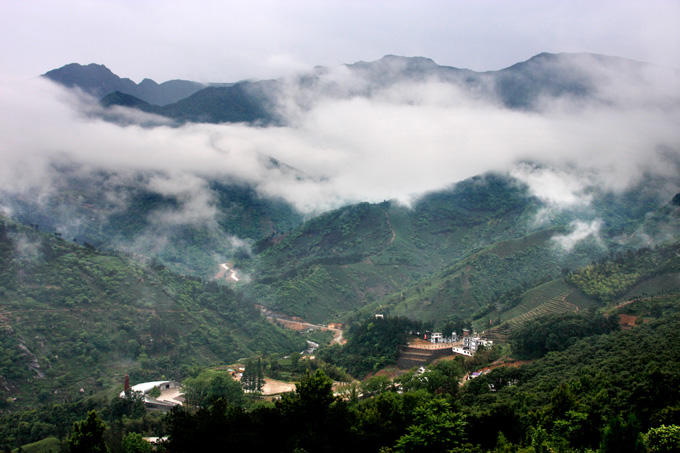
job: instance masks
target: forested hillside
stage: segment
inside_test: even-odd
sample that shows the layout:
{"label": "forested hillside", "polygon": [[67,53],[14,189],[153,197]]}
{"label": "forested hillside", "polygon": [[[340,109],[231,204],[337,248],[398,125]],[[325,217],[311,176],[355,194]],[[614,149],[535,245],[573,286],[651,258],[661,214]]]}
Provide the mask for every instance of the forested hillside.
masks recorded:
{"label": "forested hillside", "polygon": [[[365,313],[382,312],[425,320],[436,320],[451,315],[480,318],[492,323],[502,321],[499,312],[512,308],[506,299],[512,295],[514,305],[520,294],[537,285],[561,278],[566,273],[604,258],[613,250],[632,250],[653,226],[646,213],[665,210],[665,206],[655,207],[656,197],[642,189],[639,193],[594,196],[593,204],[599,209],[562,209],[547,222],[536,222],[546,207],[515,180],[504,175],[487,174],[460,183],[448,189],[425,195],[410,208],[389,202],[348,206],[316,217],[288,234],[273,235],[255,244],[253,260],[243,260],[238,263],[248,270],[254,281],[244,289],[276,310],[319,321],[349,314],[358,309]],[[578,222],[595,222],[601,226],[598,234],[586,236],[565,247]],[[565,294],[555,294],[547,299],[569,295],[574,289],[568,289]],[[577,300],[570,304],[588,306],[590,302]]]}
{"label": "forested hillside", "polygon": [[0,224],[0,331],[1,347],[0,374],[3,386],[3,404],[10,408],[74,398],[82,388],[87,395],[121,382],[126,373],[135,381],[181,378],[186,367],[231,362],[259,351],[285,354],[305,349],[305,343],[300,336],[268,323],[248,299],[224,286],[174,274],[160,264],[141,265],[120,254],[101,253],[88,243],[81,246],[56,235],[47,235],[33,228],[2,220]]}
{"label": "forested hillside", "polygon": [[[67,166],[52,169],[55,186],[39,200],[26,196],[10,197],[6,202],[18,221],[39,225],[42,231],[61,233],[65,239],[88,242],[100,249],[112,251],[122,250],[135,255],[157,259],[176,272],[210,279],[219,271],[219,264],[248,253],[248,242],[273,234],[288,231],[300,224],[304,216],[283,200],[263,197],[245,183],[231,180],[212,180],[167,191],[170,176],[161,172],[151,172],[132,176],[110,172],[91,172]],[[283,172],[288,170],[274,161],[267,164],[281,166]]]}
{"label": "forested hillside", "polygon": [[[274,404],[245,409],[237,402],[218,400],[202,408],[176,408],[165,418],[165,432],[170,436],[164,447],[171,451],[212,450],[227,442],[231,447],[279,451],[364,452],[386,451],[405,452],[421,451],[482,452],[596,451],[607,452],[631,451],[635,452],[676,451],[680,446],[680,374],[676,365],[680,357],[680,345],[676,332],[680,325],[680,300],[676,297],[663,297],[632,303],[624,311],[647,318],[645,323],[628,330],[618,330],[613,323],[603,330],[586,328],[596,324],[607,325],[607,320],[577,317],[544,323],[548,337],[565,335],[568,330],[577,335],[570,344],[517,367],[501,366],[459,385],[473,359],[445,360],[429,366],[424,373],[413,370],[391,381],[384,377],[374,377],[340,395],[333,395],[331,380],[321,371],[309,374],[298,382],[295,392],[287,394]],[[367,330],[363,327],[356,335],[367,340]]]}

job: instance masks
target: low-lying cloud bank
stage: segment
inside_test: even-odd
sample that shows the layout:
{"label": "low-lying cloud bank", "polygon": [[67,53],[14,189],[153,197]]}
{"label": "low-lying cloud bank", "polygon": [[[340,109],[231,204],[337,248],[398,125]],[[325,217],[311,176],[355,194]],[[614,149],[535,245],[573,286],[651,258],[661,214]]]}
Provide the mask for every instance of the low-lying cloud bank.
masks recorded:
{"label": "low-lying cloud bank", "polygon": [[[314,213],[352,202],[395,199],[407,204],[419,195],[487,171],[507,172],[525,182],[535,196],[554,206],[589,203],[588,188],[622,191],[640,182],[644,175],[677,176],[680,147],[680,108],[677,79],[613,81],[610,74],[598,75],[603,83],[595,99],[564,100],[544,98],[538,111],[513,110],[492,99],[465,92],[460,87],[433,79],[410,84],[396,84],[365,97],[346,94],[363,89],[344,69],[328,72],[319,87],[354,85],[331,96],[313,90],[303,93],[284,90],[279,102],[281,111],[289,115],[291,127],[253,127],[242,124],[189,124],[178,127],[163,124],[164,120],[121,108],[115,114],[128,120],[126,127],[102,120],[95,101],[41,79],[0,82],[0,192],[49,194],[55,185],[53,164],[75,164],[85,171],[102,169],[122,175],[157,171],[165,176],[144,180],[148,190],[177,197],[186,209],[163,214],[166,221],[179,222],[209,222],[215,212],[206,179],[231,179],[251,184],[261,195],[284,198],[305,213]],[[300,171],[270,164],[270,156]]]}

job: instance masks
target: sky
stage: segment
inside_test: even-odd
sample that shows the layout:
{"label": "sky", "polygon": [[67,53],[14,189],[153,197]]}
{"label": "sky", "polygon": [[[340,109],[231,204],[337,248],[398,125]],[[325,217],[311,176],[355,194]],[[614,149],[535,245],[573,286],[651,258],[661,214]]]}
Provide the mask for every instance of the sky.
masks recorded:
{"label": "sky", "polygon": [[376,60],[387,54],[430,57],[439,64],[482,71],[500,69],[543,52],[589,52],[624,57],[680,69],[680,2],[673,0],[468,0],[284,0],[217,1],[213,0],[1,0],[0,5],[0,74],[28,77],[74,62],[103,64],[120,76],[139,82],[145,77],[161,82],[172,79],[185,79],[203,82],[229,82],[252,78],[273,78],[318,65],[334,67],[345,63]]}
{"label": "sky", "polygon": [[[286,76],[321,65],[331,68],[318,85],[354,88],[363,84],[341,64],[376,60],[387,54],[430,57],[440,64],[482,71],[502,69],[542,52],[590,52],[649,62],[664,68],[680,68],[680,1],[647,0],[493,1],[298,1],[58,0],[0,0],[0,175],[0,211],[11,215],[11,206],[3,201],[3,194],[20,194],[44,201],[61,186],[53,164],[73,164],[84,171],[103,169],[115,173],[122,184],[145,184],[145,189],[180,199],[178,211],[153,217],[167,222],[216,225],[215,197],[207,182],[213,178],[246,181],[262,195],[283,198],[310,215],[352,202],[394,200],[408,205],[419,196],[488,171],[506,172],[522,181],[551,209],[588,206],[591,188],[621,192],[653,174],[674,181],[662,196],[677,194],[680,157],[680,82],[667,71],[634,74],[599,67],[588,59],[577,63],[597,81],[597,99],[573,103],[546,98],[538,111],[512,110],[437,80],[391,87],[368,97],[330,97],[319,91],[302,92],[292,83],[281,94],[278,103],[288,122],[286,127],[255,127],[244,124],[189,124],[173,128],[158,118],[142,118],[159,123],[157,127],[139,127],[140,113],[124,109],[117,113],[130,120],[127,127],[102,120],[95,101],[36,76],[70,62],[104,64],[118,75],[139,82],[146,77],[161,82],[172,79],[221,82]],[[597,234],[600,224],[592,218],[573,230],[577,237]],[[268,155],[304,173],[305,178],[266,165]],[[107,195],[112,202],[125,202],[114,189]],[[140,172],[156,174],[147,180],[133,177]]]}

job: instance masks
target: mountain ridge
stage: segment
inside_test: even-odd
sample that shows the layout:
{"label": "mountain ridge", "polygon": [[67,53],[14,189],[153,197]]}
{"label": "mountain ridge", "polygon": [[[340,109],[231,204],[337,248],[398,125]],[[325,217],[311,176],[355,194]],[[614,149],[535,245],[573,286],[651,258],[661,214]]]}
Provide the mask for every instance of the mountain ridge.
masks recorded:
{"label": "mountain ridge", "polygon": [[[398,83],[407,82],[423,83],[434,80],[453,85],[490,100],[499,100],[507,109],[538,110],[544,97],[579,99],[601,95],[597,89],[604,74],[628,71],[633,76],[651,65],[618,57],[587,53],[540,53],[526,60],[498,70],[481,72],[440,65],[427,57],[407,57],[388,55],[371,62],[362,61],[343,65],[353,76],[363,81],[358,87],[343,87],[333,80],[323,86],[333,92],[333,87],[340,90],[338,95],[370,97]],[[144,111],[165,116],[181,122],[233,123],[238,122],[268,125],[286,125],[279,111],[279,98],[289,84],[297,85],[298,90],[315,90],[332,69],[317,66],[313,71],[298,74],[288,79],[264,80],[246,80],[228,84],[212,84],[206,87],[187,81],[170,81],[156,86],[160,89],[174,83],[183,85],[185,89],[183,96],[177,92],[173,101],[157,102],[151,94],[142,93],[141,87],[149,88],[153,84],[148,78],[138,85],[128,79],[121,79],[104,66],[71,64],[43,75],[68,87],[77,86],[102,100],[105,106],[119,105],[138,108]],[[109,95],[116,90],[138,98],[150,105]],[[105,74],[100,83],[94,83],[97,74]]]}
{"label": "mountain ridge", "polygon": [[159,105],[165,105],[174,103],[204,88],[206,84],[183,80],[171,80],[159,84],[148,78],[137,84],[128,78],[121,78],[104,65],[92,63],[87,65],[83,65],[76,63],[71,63],[62,67],[47,72],[41,76],[70,88],[77,87],[98,99],[102,98],[116,91],[135,97],[150,104]]}

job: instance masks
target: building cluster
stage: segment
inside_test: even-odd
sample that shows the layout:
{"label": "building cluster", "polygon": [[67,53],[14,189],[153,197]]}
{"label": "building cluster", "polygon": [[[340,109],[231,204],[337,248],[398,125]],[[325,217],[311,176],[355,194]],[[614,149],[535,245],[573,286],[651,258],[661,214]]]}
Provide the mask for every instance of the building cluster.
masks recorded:
{"label": "building cluster", "polygon": [[475,332],[471,332],[470,329],[463,329],[463,334],[459,335],[454,331],[450,337],[446,337],[440,332],[425,332],[424,339],[436,344],[448,343],[452,344],[452,348],[453,352],[463,355],[470,356],[474,355],[480,347],[490,347],[493,345],[493,341],[481,337]]}

